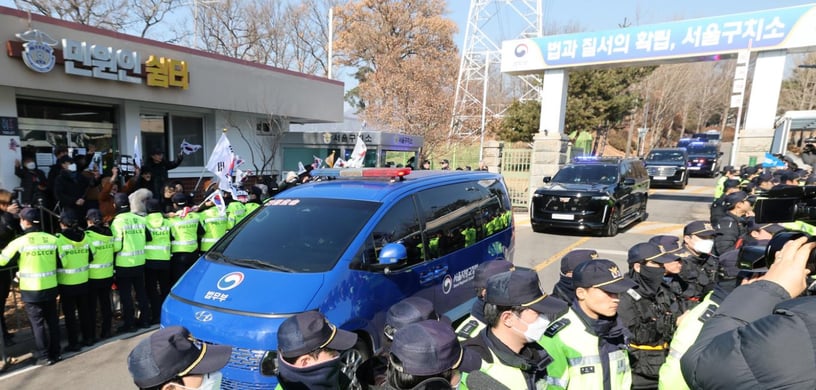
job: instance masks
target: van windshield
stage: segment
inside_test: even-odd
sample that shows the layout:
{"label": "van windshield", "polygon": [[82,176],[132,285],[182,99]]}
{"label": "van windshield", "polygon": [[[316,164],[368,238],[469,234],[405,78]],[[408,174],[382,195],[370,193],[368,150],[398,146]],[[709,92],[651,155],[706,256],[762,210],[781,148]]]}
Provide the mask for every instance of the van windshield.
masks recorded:
{"label": "van windshield", "polygon": [[717,145],[703,144],[692,144],[687,147],[689,151],[689,154],[717,154],[718,150]]}
{"label": "van windshield", "polygon": [[553,182],[564,183],[587,184],[612,184],[617,182],[618,174],[618,165],[611,165],[588,164],[586,165],[568,165],[559,170],[552,180]]}
{"label": "van windshield", "polygon": [[293,199],[281,198],[268,201],[263,207],[229,233],[228,237],[217,244],[208,254],[208,258],[246,267],[291,272],[324,272],[330,270],[380,205],[374,202],[334,199],[300,198]]}

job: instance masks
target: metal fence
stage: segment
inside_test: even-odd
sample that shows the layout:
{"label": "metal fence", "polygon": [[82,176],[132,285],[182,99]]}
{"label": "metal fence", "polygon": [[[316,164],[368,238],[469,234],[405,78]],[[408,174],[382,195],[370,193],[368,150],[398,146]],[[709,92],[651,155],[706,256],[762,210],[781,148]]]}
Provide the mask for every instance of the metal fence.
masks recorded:
{"label": "metal fence", "polygon": [[503,149],[501,160],[501,171],[508,189],[512,205],[514,209],[528,209],[530,197],[529,189],[530,185],[530,173],[532,154],[532,149]]}

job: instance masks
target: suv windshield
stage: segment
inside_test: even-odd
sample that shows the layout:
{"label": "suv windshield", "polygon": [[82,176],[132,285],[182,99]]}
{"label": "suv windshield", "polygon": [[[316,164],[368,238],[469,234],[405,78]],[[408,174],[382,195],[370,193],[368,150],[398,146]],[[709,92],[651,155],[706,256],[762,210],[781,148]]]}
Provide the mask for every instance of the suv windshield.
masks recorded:
{"label": "suv windshield", "polygon": [[717,154],[717,147],[713,145],[705,144],[692,144],[687,147],[690,154]]}
{"label": "suv windshield", "polygon": [[219,242],[208,255],[211,259],[223,261],[241,266],[290,272],[325,272],[332,268],[349,245],[380,205],[380,203],[350,200],[300,198],[296,199],[273,199],[231,232],[227,238]]}
{"label": "suv windshield", "polygon": [[612,165],[588,164],[586,165],[568,165],[559,170],[552,180],[553,182],[583,184],[612,184],[617,182],[618,174],[618,165]]}
{"label": "suv windshield", "polygon": [[676,161],[681,162],[685,161],[685,157],[682,151],[653,151],[648,155],[647,160],[658,161]]}

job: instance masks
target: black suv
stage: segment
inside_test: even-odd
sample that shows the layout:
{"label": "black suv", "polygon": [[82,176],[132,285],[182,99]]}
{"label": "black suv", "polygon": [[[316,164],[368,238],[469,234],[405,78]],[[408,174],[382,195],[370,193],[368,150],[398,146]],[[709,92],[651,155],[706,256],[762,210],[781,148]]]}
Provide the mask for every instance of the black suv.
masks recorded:
{"label": "black suv", "polygon": [[688,153],[688,169],[690,174],[711,177],[715,177],[719,169],[719,157],[723,154],[719,149],[719,144],[707,142],[692,142],[686,146]]}
{"label": "black suv", "polygon": [[643,162],[638,159],[606,158],[577,159],[560,169],[554,177],[545,177],[544,181],[547,185],[536,190],[533,196],[531,210],[531,223],[534,231],[541,232],[549,228],[567,228],[595,232],[608,236],[615,236],[619,229],[627,226],[637,221],[646,219],[649,184],[649,177]]}
{"label": "black suv", "polygon": [[644,161],[650,180],[651,186],[662,185],[666,185],[684,189],[688,182],[688,173],[686,168],[688,163],[688,154],[686,148],[664,148],[662,149],[653,149],[646,157]]}

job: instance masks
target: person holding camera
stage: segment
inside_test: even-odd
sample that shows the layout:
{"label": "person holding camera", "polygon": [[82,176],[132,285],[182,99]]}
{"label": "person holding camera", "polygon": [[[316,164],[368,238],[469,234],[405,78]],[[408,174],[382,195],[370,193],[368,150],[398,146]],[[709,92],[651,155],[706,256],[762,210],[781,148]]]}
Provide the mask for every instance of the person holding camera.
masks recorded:
{"label": "person holding camera", "polygon": [[739,248],[742,243],[742,237],[748,233],[748,225],[753,219],[754,214],[753,207],[748,198],[748,194],[742,191],[737,191],[724,197],[723,207],[727,210],[726,215],[718,220],[716,225],[716,229],[719,234],[714,237],[714,247],[716,255],[722,254],[730,250]]}
{"label": "person holding camera", "polygon": [[816,357],[813,340],[816,336],[816,297],[810,296],[792,299],[802,294],[808,286],[808,275],[812,272],[806,266],[816,244],[808,241],[808,237],[801,237],[785,243],[781,250],[771,254],[773,261],[766,274],[754,283],[739,287],[726,297],[716,312],[704,325],[695,342],[681,359],[682,374],[690,388],[765,388],[816,389]]}

